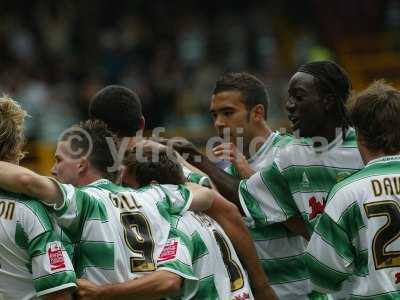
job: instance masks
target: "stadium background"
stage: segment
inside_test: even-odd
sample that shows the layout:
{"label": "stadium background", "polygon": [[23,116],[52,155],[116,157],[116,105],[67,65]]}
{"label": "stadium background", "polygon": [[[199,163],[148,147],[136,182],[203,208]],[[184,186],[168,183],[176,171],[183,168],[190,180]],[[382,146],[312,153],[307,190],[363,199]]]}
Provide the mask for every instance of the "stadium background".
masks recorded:
{"label": "stadium background", "polygon": [[136,91],[142,99],[147,129],[165,125],[168,136],[188,136],[200,145],[214,133],[208,111],[211,92],[216,79],[225,72],[245,70],[254,73],[265,82],[272,98],[268,121],[275,128],[287,125],[284,108],[288,80],[296,67],[305,62],[322,59],[334,59],[347,70],[357,91],[376,78],[385,78],[400,87],[400,0],[342,0],[330,1],[310,0],[298,1],[288,0],[266,1],[178,1],[146,0],[80,1],[63,0],[55,1],[2,1],[0,6],[0,91],[16,98],[31,115],[27,125],[28,143],[26,149],[29,153],[23,164],[47,175],[53,163],[54,146],[58,136],[66,127],[87,116],[88,101],[95,92],[107,84],[123,84]]}

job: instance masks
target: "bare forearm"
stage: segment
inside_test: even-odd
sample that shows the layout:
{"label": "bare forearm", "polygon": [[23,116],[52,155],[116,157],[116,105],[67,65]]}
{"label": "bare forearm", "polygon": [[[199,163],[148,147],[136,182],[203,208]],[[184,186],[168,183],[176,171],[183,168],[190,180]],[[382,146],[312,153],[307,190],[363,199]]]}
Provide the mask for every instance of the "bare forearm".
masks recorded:
{"label": "bare forearm", "polygon": [[310,238],[305,222],[301,218],[293,217],[295,218],[290,218],[290,219],[283,223],[283,225],[293,232],[303,236],[308,242]]}
{"label": "bare forearm", "polygon": [[72,291],[68,289],[69,290],[65,290],[53,293],[43,297],[44,299],[45,300],[72,300]]}
{"label": "bare forearm", "polygon": [[102,286],[101,288],[100,294],[104,300],[121,300],[138,298],[136,299],[146,300],[159,299],[165,297],[176,295],[179,291],[181,279],[177,279],[178,276],[166,271],[158,271],[149,275],[133,280],[128,281],[124,283]]}
{"label": "bare forearm", "polygon": [[219,168],[208,159],[207,157],[203,156],[201,162],[193,162],[194,165],[208,175],[216,186],[219,192],[227,199],[234,204],[240,209],[241,213],[243,213],[241,207],[239,198],[238,191],[240,180],[228,174],[223,170]]}
{"label": "bare forearm", "polygon": [[191,191],[193,196],[192,201],[190,205],[190,210],[195,211],[203,211],[208,209],[211,207],[215,193],[217,193],[217,192],[211,189],[200,186],[200,185],[189,182],[186,183],[187,188]]}
{"label": "bare forearm", "polygon": [[20,166],[4,162],[0,162],[0,188],[12,192],[22,194],[39,199],[48,204],[59,204],[62,200],[62,195],[55,183],[54,183],[48,178],[37,174],[26,168],[20,167]]}
{"label": "bare forearm", "polygon": [[27,194],[29,190],[26,184],[25,185],[27,176],[34,176],[34,173],[28,169],[10,163],[4,162],[0,162],[0,187],[5,190],[16,193]]}

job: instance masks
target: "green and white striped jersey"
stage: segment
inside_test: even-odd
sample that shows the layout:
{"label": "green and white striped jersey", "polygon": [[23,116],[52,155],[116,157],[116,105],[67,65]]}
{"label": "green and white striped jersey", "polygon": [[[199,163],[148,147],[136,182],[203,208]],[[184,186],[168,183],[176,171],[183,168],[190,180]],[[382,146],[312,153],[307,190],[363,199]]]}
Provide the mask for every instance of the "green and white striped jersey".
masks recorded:
{"label": "green and white striped jersey", "polygon": [[55,224],[52,223],[44,206],[38,202],[19,195],[0,191],[0,300],[21,300],[34,299],[68,288],[76,287],[74,270],[70,259],[55,229]]}
{"label": "green and white striped jersey", "polygon": [[[193,299],[194,295],[197,294],[199,283],[198,278],[193,269],[191,253],[191,246],[188,237],[175,228],[171,227],[168,238],[160,255],[157,260],[157,270],[165,270],[179,275],[184,278],[189,278],[193,281],[189,285],[186,280],[185,284],[181,287],[180,294],[173,297],[165,297],[168,299]],[[174,217],[173,215],[171,220],[173,223]]]}
{"label": "green and white striped jersey", "polygon": [[247,274],[242,266],[234,248],[230,240],[220,226],[211,218],[204,214],[191,212],[187,212],[182,216],[176,216],[173,225],[182,236],[186,236],[187,242],[189,246],[194,274],[199,280],[199,290],[192,299],[199,300],[219,300],[254,299],[251,290]]}
{"label": "green and white striped jersey", "polygon": [[400,241],[399,237],[400,229],[400,156],[387,156],[369,162],[365,168],[338,184],[329,193],[327,205],[324,212],[317,222],[314,233],[308,245],[308,252],[307,261],[312,277],[312,281],[315,287],[321,290],[339,290],[344,283],[351,279],[351,285],[350,299],[400,299]]}
{"label": "green and white striped jersey", "polygon": [[[55,209],[56,220],[70,237],[73,242],[77,243],[75,264],[78,276],[88,279],[97,284],[123,282],[129,279],[138,277],[157,269],[157,260],[162,253],[169,236],[171,214],[181,214],[189,208],[192,197],[191,193],[185,186],[163,185],[153,185],[137,190],[122,187],[114,184],[107,180],[102,179],[82,188],[76,188],[71,185],[61,184],[59,185],[64,195],[64,204],[59,208]],[[194,290],[197,286],[197,281],[189,269],[187,273],[181,273],[177,269],[177,273],[185,278],[185,284],[190,285]],[[178,251],[174,254],[179,255],[182,251]],[[185,287],[187,291],[192,290]]]}
{"label": "green and white striped jersey", "polygon": [[323,147],[314,148],[310,139],[294,139],[290,142],[279,147],[277,154],[272,165],[258,172],[246,180],[241,180],[239,194],[248,220],[259,227],[274,223],[282,222],[292,217],[301,215],[308,227],[311,234],[318,217],[323,211],[328,192],[335,184],[362,168],[363,164],[356,143],[355,131],[349,128],[344,141],[341,134],[331,143]]}
{"label": "green and white striped jersey", "polygon": [[[305,258],[305,252],[306,242],[304,238],[291,232],[282,224],[277,223],[265,226],[250,226],[250,232],[255,243],[256,249],[264,270],[268,277],[270,285],[280,299],[308,299],[308,294],[311,293],[311,285],[306,271]],[[253,170],[257,171],[272,165],[274,158],[278,151],[279,147],[291,141],[292,137],[288,135],[281,135],[277,132],[273,132],[256,153],[248,161]],[[233,165],[231,165],[225,170],[230,174],[237,177],[241,177]]]}

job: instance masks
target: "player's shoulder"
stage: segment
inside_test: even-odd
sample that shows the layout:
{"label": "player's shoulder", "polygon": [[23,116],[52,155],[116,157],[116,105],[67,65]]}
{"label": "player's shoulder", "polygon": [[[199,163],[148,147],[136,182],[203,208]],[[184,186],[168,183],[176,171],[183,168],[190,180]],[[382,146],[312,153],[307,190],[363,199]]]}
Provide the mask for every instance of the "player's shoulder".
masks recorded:
{"label": "player's shoulder", "polygon": [[45,231],[54,229],[51,221],[46,207],[39,200],[19,194],[12,193],[1,190],[0,193],[0,212],[3,211],[10,220],[14,219],[18,222],[25,224],[28,224],[28,226],[36,226],[38,223]]}
{"label": "player's shoulder", "polygon": [[306,139],[298,139],[290,135],[285,135],[282,140],[278,142],[277,147],[275,147],[274,165],[277,166],[280,171],[282,171],[291,166],[295,164],[298,164],[303,161],[307,160],[307,157],[309,157],[312,146],[310,142]]}
{"label": "player's shoulder", "polygon": [[95,182],[85,186],[75,188],[79,191],[90,192],[98,190],[101,190],[115,193],[122,192],[129,190],[129,188],[116,184],[106,179],[102,179]]}
{"label": "player's shoulder", "polygon": [[312,149],[312,143],[311,139],[303,138],[297,138],[292,135],[284,134],[286,135],[280,135],[280,139],[281,140],[277,141],[276,145],[279,149],[278,155],[292,155],[293,151],[301,152],[303,151],[307,151],[308,149]]}
{"label": "player's shoulder", "polygon": [[291,142],[292,142],[294,136],[288,133],[283,133],[277,132],[277,135],[276,133],[272,142],[272,146],[275,147],[282,147],[286,145]]}
{"label": "player's shoulder", "polygon": [[330,193],[330,197],[332,197],[339,192],[345,192],[351,189],[355,189],[359,186],[361,187],[375,178],[378,178],[393,175],[400,175],[400,160],[393,160],[393,161],[382,159],[383,160],[369,164],[363,168],[336,184],[332,189]]}
{"label": "player's shoulder", "polygon": [[333,186],[328,196],[328,200],[329,200],[334,197],[336,197],[340,194],[346,193],[349,191],[353,190],[355,186],[361,183],[360,180],[364,179],[365,172],[363,172],[363,169],[356,172],[337,183]]}
{"label": "player's shoulder", "polygon": [[148,198],[157,201],[164,200],[170,198],[174,198],[177,194],[181,195],[183,194],[190,193],[188,189],[183,186],[185,185],[162,184],[150,184],[137,189],[131,191],[136,194],[141,198]]}
{"label": "player's shoulder", "polygon": [[188,211],[181,215],[175,215],[171,218],[175,221],[172,223],[173,227],[177,228],[182,231],[189,235],[194,231],[194,226],[195,228],[196,221],[194,217],[194,213]]}
{"label": "player's shoulder", "polygon": [[20,194],[13,193],[2,190],[0,190],[0,202],[2,202],[7,201],[15,203],[20,209],[25,210],[40,212],[45,211],[45,207],[39,200]]}
{"label": "player's shoulder", "polygon": [[165,194],[167,195],[176,194],[181,194],[184,196],[189,196],[185,194],[187,194],[190,193],[188,188],[183,184],[176,185],[174,184],[155,184],[151,185],[153,189],[160,190]]}

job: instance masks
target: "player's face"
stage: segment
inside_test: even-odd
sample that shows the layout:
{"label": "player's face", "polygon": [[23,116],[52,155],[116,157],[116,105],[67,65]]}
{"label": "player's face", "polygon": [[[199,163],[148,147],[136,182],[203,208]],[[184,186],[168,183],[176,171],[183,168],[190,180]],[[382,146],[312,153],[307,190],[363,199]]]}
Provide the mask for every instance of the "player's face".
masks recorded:
{"label": "player's face", "polygon": [[297,132],[301,137],[314,137],[319,136],[320,131],[323,126],[326,117],[321,98],[316,88],[313,75],[301,72],[296,72],[289,82],[289,87],[288,91],[289,95],[286,105],[289,120],[292,122],[292,130]]}
{"label": "player's face", "polygon": [[213,118],[214,126],[218,135],[222,138],[224,138],[224,130],[229,129],[229,142],[236,144],[237,137],[245,137],[249,127],[249,113],[244,102],[241,92],[237,91],[224,91],[212,96],[210,108],[210,112]]}
{"label": "player's face", "polygon": [[72,159],[68,154],[68,147],[66,142],[58,142],[55,154],[55,162],[53,167],[51,171],[52,175],[59,181],[62,183],[68,184],[77,185],[79,170],[79,165],[80,161],[76,159]]}

